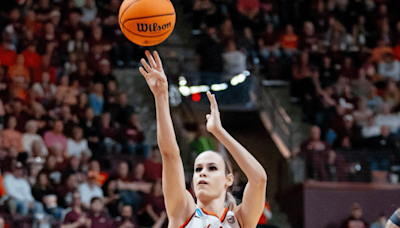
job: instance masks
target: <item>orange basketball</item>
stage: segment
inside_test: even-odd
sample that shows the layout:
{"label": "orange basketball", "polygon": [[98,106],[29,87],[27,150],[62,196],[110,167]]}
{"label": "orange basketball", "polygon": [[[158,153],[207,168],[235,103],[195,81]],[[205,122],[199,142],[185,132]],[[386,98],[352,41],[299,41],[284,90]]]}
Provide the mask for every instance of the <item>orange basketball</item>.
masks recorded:
{"label": "orange basketball", "polygon": [[168,38],[174,29],[176,18],[175,10],[170,0],[124,0],[120,7],[119,14],[119,21],[120,27],[125,36],[132,42],[141,46],[153,46],[162,42]]}

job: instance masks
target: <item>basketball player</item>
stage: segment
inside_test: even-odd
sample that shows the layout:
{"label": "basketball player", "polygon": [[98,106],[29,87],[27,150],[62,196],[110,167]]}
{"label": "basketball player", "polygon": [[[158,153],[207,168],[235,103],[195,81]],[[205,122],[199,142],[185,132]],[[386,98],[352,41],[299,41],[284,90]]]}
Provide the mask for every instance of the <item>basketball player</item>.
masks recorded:
{"label": "basketball player", "polygon": [[215,96],[208,92],[207,96],[211,104],[211,113],[206,116],[207,122],[206,127],[227,149],[248,178],[248,182],[245,188],[242,202],[238,207],[232,195],[226,191],[233,183],[232,167],[228,161],[216,152],[207,151],[198,155],[194,164],[193,187],[197,203],[193,198],[191,194],[186,190],[185,185],[184,171],[179,149],[176,139],[170,114],[167,79],[162,67],[161,59],[156,51],[151,55],[149,51],[145,51],[150,66],[143,58],[141,61],[143,65],[139,70],[146,80],[155,98],[157,121],[157,135],[159,147],[162,155],[163,167],[162,183],[167,213],[169,220],[168,228],[255,228],[264,208],[267,175],[260,163],[221,126],[220,116]]}
{"label": "basketball player", "polygon": [[400,228],[400,208],[395,211],[387,222],[385,228]]}

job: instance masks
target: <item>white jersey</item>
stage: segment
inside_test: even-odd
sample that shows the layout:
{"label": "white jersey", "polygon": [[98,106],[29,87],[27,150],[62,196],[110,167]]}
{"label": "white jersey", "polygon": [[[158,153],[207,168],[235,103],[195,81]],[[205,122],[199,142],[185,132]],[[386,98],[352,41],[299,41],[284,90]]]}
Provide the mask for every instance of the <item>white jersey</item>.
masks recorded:
{"label": "white jersey", "polygon": [[240,226],[236,217],[234,213],[226,208],[221,218],[220,218],[215,214],[207,211],[201,208],[197,207],[195,213],[179,228],[240,228]]}

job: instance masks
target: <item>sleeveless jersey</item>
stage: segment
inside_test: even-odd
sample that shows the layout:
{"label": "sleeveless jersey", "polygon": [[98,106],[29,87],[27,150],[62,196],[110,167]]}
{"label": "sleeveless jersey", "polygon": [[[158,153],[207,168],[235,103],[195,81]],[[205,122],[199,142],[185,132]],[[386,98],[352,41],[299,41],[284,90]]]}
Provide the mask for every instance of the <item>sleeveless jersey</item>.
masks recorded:
{"label": "sleeveless jersey", "polygon": [[240,228],[240,226],[236,217],[234,213],[226,208],[221,218],[219,218],[216,214],[209,212],[204,209],[197,207],[195,213],[179,228]]}

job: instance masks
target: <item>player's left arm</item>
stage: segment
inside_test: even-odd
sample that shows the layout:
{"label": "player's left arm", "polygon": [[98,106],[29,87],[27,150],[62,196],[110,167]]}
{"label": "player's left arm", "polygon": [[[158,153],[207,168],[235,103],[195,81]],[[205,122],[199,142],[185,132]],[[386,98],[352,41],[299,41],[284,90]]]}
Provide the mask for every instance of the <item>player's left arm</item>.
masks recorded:
{"label": "player's left arm", "polygon": [[206,92],[211,104],[211,113],[207,117],[207,130],[213,134],[227,149],[247,177],[248,182],[245,188],[243,197],[242,204],[235,208],[234,212],[243,227],[255,227],[257,224],[264,208],[267,177],[267,175],[262,165],[253,157],[254,156],[238,142],[223,128],[220,120],[220,116],[217,103],[214,95],[209,92]]}

